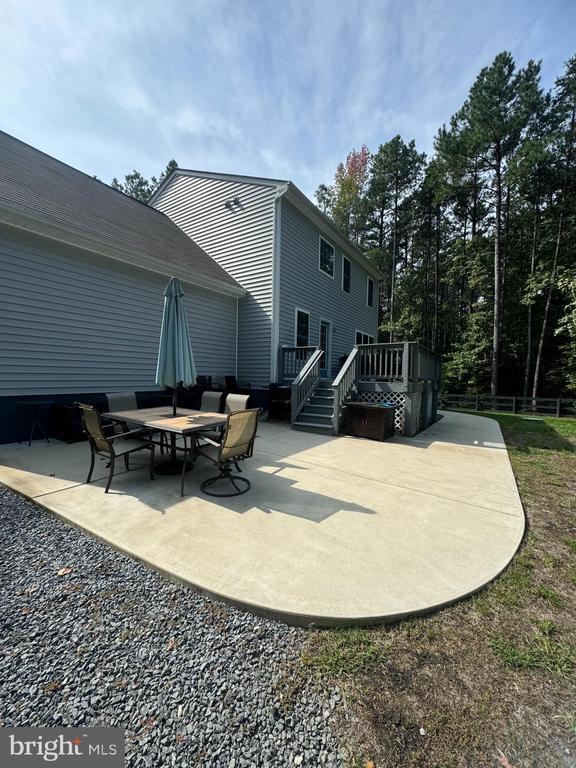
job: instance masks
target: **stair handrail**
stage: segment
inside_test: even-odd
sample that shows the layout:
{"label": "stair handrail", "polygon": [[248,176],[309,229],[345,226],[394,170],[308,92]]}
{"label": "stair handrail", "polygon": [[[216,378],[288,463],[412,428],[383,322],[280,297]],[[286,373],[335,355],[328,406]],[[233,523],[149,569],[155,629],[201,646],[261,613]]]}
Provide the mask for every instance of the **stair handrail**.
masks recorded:
{"label": "stair handrail", "polygon": [[349,394],[355,382],[356,378],[357,359],[359,354],[359,349],[355,345],[333,382],[332,386],[334,398],[333,427],[333,434],[338,435],[340,430],[342,417],[342,404]]}
{"label": "stair handrail", "polygon": [[323,349],[317,349],[308,360],[303,367],[292,383],[291,388],[291,422],[294,423],[305,405],[310,393],[314,390],[320,379],[320,361],[324,354]]}

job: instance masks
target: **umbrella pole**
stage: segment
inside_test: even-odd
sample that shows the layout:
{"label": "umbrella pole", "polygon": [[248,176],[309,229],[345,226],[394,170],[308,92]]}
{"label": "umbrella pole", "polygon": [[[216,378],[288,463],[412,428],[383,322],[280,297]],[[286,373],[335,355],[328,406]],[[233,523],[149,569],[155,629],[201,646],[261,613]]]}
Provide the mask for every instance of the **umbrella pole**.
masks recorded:
{"label": "umbrella pole", "polygon": [[[171,433],[171,461],[176,463],[176,437],[174,433]],[[173,390],[173,417],[176,417],[177,409],[177,386]]]}

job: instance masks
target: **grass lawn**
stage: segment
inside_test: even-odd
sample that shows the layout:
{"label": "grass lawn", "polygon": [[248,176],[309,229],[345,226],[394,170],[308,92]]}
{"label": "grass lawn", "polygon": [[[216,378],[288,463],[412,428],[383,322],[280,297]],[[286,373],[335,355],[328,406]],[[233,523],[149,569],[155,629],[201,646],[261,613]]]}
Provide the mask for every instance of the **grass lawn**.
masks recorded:
{"label": "grass lawn", "polygon": [[430,616],[380,628],[320,631],[312,633],[303,658],[308,671],[340,687],[346,700],[338,725],[352,768],[483,768],[489,765],[504,768],[569,768],[576,764],[576,420],[528,417],[485,413],[500,422],[528,520],[528,531],[522,546],[509,568],[491,585],[473,597]]}

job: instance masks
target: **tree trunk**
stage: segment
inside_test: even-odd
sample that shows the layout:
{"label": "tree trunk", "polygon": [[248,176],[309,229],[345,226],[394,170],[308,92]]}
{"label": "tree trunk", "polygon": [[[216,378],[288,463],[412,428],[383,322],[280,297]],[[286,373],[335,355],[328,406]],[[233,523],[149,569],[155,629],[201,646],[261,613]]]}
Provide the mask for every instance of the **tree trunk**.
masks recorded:
{"label": "tree trunk", "polygon": [[434,266],[434,309],[432,350],[435,351],[438,349],[439,335],[439,278],[439,263],[440,241],[440,207],[438,207],[436,217],[436,242]]}
{"label": "tree trunk", "polygon": [[394,302],[395,284],[396,262],[397,234],[398,206],[398,182],[396,181],[394,201],[394,215],[393,238],[392,260],[391,279],[390,319],[389,341],[392,342],[394,339],[393,322],[394,324]]}
{"label": "tree trunk", "polygon": [[553,262],[550,277],[550,282],[547,294],[540,336],[538,346],[535,365],[532,394],[533,401],[537,399],[540,378],[542,357],[547,328],[551,302],[556,280],[557,266],[558,258],[563,231],[564,216],[562,210],[560,215]]}
{"label": "tree trunk", "polygon": [[493,318],[493,340],[491,374],[491,392],[492,396],[496,396],[498,392],[498,369],[500,354],[501,310],[501,230],[502,187],[500,152],[498,147],[497,152],[496,179],[496,210],[494,256],[494,295]]}
{"label": "tree trunk", "polygon": [[564,222],[564,210],[566,191],[568,184],[573,148],[574,132],[576,121],[576,103],[572,108],[570,127],[567,142],[566,161],[563,180],[559,200],[559,220],[553,261],[541,330],[535,365],[532,393],[533,400],[537,399],[540,380],[541,366],[543,349],[547,328],[551,303],[556,281],[558,261],[563,234]]}
{"label": "tree trunk", "polygon": [[[533,309],[533,303],[528,304],[527,321],[526,352],[525,370],[523,392],[523,397],[527,399],[532,359],[532,331]],[[539,196],[537,187],[534,215],[531,252],[530,257],[530,269],[529,276],[533,277],[535,270],[539,216]]]}
{"label": "tree trunk", "polygon": [[505,295],[507,288],[506,280],[507,276],[507,270],[509,255],[509,229],[510,207],[510,186],[508,185],[506,189],[506,196],[504,220],[504,231],[501,240],[501,272],[500,295],[500,339],[503,335],[503,319],[504,313]]}
{"label": "tree trunk", "polygon": [[427,241],[425,255],[425,281],[424,300],[423,331],[424,345],[428,347],[431,343],[430,337],[429,306],[430,302],[429,291],[430,293],[429,279],[432,244],[432,206],[430,201],[428,205],[427,228]]}

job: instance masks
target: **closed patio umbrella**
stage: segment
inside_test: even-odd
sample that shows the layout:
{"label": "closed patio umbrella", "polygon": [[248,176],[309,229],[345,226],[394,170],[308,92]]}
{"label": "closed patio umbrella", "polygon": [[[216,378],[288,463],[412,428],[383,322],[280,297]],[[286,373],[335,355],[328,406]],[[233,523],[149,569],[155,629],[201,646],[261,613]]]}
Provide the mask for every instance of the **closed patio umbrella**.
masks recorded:
{"label": "closed patio umbrella", "polygon": [[[169,282],[164,292],[164,304],[156,376],[156,384],[171,388],[173,392],[173,416],[176,416],[178,388],[182,386],[190,386],[196,383],[197,373],[192,350],[184,304],[183,300],[184,292],[178,279],[173,277]],[[175,438],[172,434],[172,462],[175,462]]]}

